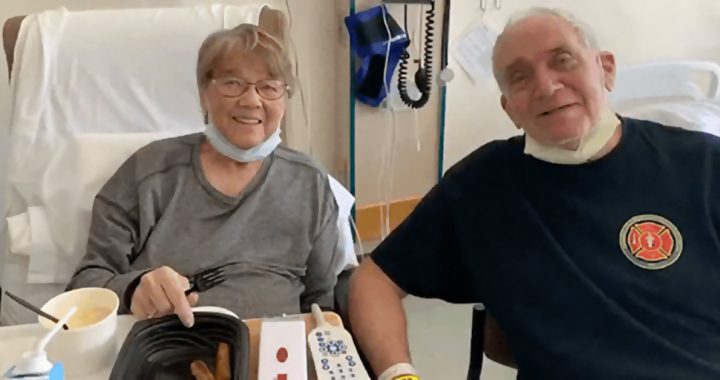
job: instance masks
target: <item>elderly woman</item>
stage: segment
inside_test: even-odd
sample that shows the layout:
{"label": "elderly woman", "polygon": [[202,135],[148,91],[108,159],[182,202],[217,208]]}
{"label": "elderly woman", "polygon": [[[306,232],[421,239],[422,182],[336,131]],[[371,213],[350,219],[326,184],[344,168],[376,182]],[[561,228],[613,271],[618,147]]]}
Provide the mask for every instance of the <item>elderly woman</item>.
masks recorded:
{"label": "elderly woman", "polygon": [[[290,61],[282,44],[271,35],[253,25],[241,25],[233,29],[216,32],[206,39],[199,50],[197,74],[201,108],[205,116],[206,132],[158,141],[139,150],[124,163],[100,191],[95,200],[87,252],[67,288],[98,286],[114,290],[121,299],[121,312],[131,312],[140,319],[176,313],[187,326],[193,325],[192,305],[224,306],[242,318],[297,313],[308,309],[312,303],[332,308],[336,271],[342,260],[337,250],[337,206],[326,175],[308,156],[279,146],[280,126],[293,78]],[[184,295],[189,286],[188,276],[204,270],[220,267],[225,271],[226,282],[204,292]]]}

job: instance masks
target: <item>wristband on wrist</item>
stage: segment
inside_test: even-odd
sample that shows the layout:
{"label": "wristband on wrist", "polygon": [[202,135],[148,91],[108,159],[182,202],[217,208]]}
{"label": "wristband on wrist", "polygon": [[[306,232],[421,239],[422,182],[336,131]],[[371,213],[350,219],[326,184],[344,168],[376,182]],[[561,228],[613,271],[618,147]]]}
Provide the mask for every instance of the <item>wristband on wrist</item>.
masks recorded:
{"label": "wristband on wrist", "polygon": [[407,363],[399,363],[390,367],[383,372],[378,378],[378,380],[420,380],[415,369],[411,364]]}

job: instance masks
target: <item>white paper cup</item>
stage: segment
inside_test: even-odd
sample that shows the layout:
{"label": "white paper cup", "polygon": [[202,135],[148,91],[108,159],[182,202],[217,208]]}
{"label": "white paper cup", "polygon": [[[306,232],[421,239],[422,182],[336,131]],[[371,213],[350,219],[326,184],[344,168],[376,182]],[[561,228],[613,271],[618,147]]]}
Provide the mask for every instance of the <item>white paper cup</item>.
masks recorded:
{"label": "white paper cup", "polygon": [[[117,347],[115,334],[117,325],[117,313],[119,302],[117,295],[111,290],[102,288],[80,288],[59,295],[51,299],[42,307],[43,311],[59,319],[68,312],[70,308],[74,306],[78,309],[68,323],[69,330],[61,329],[57,335],[52,339],[47,348],[48,357],[53,362],[63,362],[68,379],[93,374],[112,365],[117,354]],[[40,324],[48,330],[52,328],[54,323],[42,317],[38,317]]]}

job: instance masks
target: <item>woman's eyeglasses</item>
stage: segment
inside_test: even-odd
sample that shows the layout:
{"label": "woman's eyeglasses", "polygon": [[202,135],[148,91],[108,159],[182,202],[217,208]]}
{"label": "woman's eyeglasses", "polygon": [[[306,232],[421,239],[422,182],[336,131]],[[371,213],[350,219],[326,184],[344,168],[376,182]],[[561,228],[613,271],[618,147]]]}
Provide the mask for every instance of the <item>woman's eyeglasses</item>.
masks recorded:
{"label": "woman's eyeglasses", "polygon": [[220,77],[218,78],[214,78],[210,81],[217,86],[216,87],[221,95],[228,97],[238,97],[244,94],[250,86],[254,86],[256,92],[262,99],[269,100],[276,100],[282,97],[288,90],[287,84],[280,80],[269,79],[265,80],[261,80],[254,83],[251,83],[241,79],[233,77]]}

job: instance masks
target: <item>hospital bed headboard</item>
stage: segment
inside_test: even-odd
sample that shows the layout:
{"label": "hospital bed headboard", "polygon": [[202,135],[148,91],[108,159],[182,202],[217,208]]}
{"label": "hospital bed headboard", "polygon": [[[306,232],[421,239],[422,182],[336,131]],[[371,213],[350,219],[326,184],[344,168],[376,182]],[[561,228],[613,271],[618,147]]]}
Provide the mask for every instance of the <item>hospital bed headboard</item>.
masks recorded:
{"label": "hospital bed headboard", "polygon": [[665,125],[678,127],[690,130],[704,132],[720,136],[720,65],[712,61],[677,60],[649,62],[619,68],[615,87],[610,94],[610,103],[614,111],[626,117],[653,121]]}
{"label": "hospital bed headboard", "polygon": [[670,61],[652,62],[621,67],[617,70],[616,87],[610,94],[610,103],[616,105],[641,101],[645,102],[676,99],[682,98],[694,100],[720,100],[720,64],[708,61],[686,61]]}
{"label": "hospital bed headboard", "polygon": [[[285,46],[287,41],[287,24],[285,15],[281,11],[270,8],[266,6],[261,11],[259,19],[259,27],[263,29],[280,40]],[[2,33],[3,37],[3,45],[7,62],[8,74],[11,75],[14,58],[14,51],[21,24],[26,16],[16,16],[6,20],[4,24]]]}

